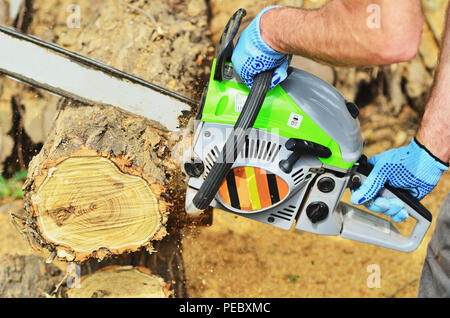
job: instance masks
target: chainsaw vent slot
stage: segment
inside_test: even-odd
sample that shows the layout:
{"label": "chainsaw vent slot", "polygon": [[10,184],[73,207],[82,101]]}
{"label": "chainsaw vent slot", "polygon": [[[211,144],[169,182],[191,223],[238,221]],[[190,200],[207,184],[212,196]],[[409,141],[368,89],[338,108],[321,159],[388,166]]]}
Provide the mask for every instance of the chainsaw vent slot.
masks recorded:
{"label": "chainsaw vent slot", "polygon": [[292,205],[289,205],[289,206],[283,209],[278,211],[276,213],[272,213],[269,215],[288,221],[290,221],[295,214],[296,210],[296,207]]}
{"label": "chainsaw vent slot", "polygon": [[255,139],[251,138],[246,138],[245,142],[245,146],[239,155],[243,158],[250,159],[255,159],[262,160],[270,162],[274,162],[278,154],[282,147],[280,144],[271,141]]}
{"label": "chainsaw vent slot", "polygon": [[298,185],[304,178],[302,177],[304,177],[303,168],[300,169],[293,174],[292,174],[291,178],[292,177],[294,184],[294,185]]}
{"label": "chainsaw vent slot", "polygon": [[204,162],[205,160],[205,169],[204,180],[212,168],[212,167],[219,157],[220,152],[217,146],[214,146],[206,156]]}

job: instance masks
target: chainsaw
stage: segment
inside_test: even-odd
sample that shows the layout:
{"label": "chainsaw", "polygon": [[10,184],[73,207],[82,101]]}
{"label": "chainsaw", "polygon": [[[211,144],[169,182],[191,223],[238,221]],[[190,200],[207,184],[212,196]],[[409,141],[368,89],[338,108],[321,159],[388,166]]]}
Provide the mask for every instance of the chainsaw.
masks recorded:
{"label": "chainsaw", "polygon": [[[87,103],[100,103],[113,106],[164,124],[168,131],[178,129],[178,116],[196,106],[198,110],[195,122],[192,146],[181,168],[189,178],[186,193],[186,213],[196,216],[207,208],[212,207],[286,230],[292,229],[324,235],[337,235],[341,237],[405,252],[413,251],[420,245],[432,221],[431,213],[415,198],[404,190],[385,185],[378,195],[388,198],[395,197],[403,202],[408,213],[416,222],[409,235],[404,235],[387,219],[341,201],[346,189],[356,190],[373,169],[363,154],[363,145],[358,117],[359,111],[355,104],[346,100],[332,85],[305,71],[290,66],[286,80],[269,90],[273,70],[256,75],[252,88],[248,89],[234,69],[231,60],[235,39],[246,11],[240,8],[228,21],[221,38],[212,64],[209,84],[205,87],[200,103],[112,67],[7,27],[0,26],[0,73],[64,97]],[[154,112],[155,107],[165,108],[165,112]]]}

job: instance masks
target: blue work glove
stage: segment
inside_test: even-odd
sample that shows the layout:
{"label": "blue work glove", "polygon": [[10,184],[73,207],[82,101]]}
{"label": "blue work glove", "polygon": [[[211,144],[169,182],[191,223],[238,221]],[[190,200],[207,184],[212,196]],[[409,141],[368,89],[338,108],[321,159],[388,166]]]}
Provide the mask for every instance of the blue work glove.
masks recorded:
{"label": "blue work glove", "polygon": [[261,36],[260,29],[260,21],[263,14],[269,10],[281,6],[270,6],[261,11],[242,33],[239,38],[231,58],[234,68],[246,85],[251,88],[256,74],[275,68],[270,88],[272,88],[282,81],[287,77],[287,70],[293,55],[285,54],[278,52],[265,43]]}
{"label": "blue work glove", "polygon": [[382,213],[391,217],[394,222],[401,222],[407,218],[408,214],[402,201],[396,198],[390,198],[376,197],[378,193],[387,181],[391,186],[408,190],[412,196],[420,200],[428,194],[435,187],[444,171],[448,170],[448,165],[436,158],[423,146],[417,142],[415,137],[408,146],[390,150],[374,156],[367,161],[375,166],[369,175],[358,189],[352,193],[351,200],[352,204],[363,204],[371,211]]}

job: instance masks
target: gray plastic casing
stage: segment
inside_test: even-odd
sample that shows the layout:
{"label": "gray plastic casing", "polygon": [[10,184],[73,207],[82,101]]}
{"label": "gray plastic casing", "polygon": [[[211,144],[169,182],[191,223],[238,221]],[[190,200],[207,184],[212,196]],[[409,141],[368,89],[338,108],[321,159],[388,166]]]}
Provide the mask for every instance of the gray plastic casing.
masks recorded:
{"label": "gray plastic casing", "polygon": [[280,85],[293,100],[321,129],[339,145],[343,160],[347,162],[355,162],[360,158],[363,147],[363,141],[360,132],[360,124],[358,119],[352,117],[347,108],[345,98],[331,85],[325,81],[307,72],[293,68],[289,68],[290,74]]}

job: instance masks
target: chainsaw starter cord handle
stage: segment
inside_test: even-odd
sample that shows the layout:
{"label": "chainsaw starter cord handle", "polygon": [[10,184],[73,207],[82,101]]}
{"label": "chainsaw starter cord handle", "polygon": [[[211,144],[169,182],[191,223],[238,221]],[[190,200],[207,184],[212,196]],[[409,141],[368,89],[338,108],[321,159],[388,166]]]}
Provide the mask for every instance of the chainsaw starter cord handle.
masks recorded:
{"label": "chainsaw starter cord handle", "polygon": [[250,91],[241,113],[231,133],[227,139],[217,161],[213,165],[205,180],[196,194],[193,199],[193,204],[197,209],[202,210],[206,209],[214,198],[218,191],[223,181],[231,169],[237,156],[244,144],[249,128],[252,128],[255,121],[258,115],[265,98],[267,92],[270,86],[274,70],[269,70],[256,75],[254,83]]}

